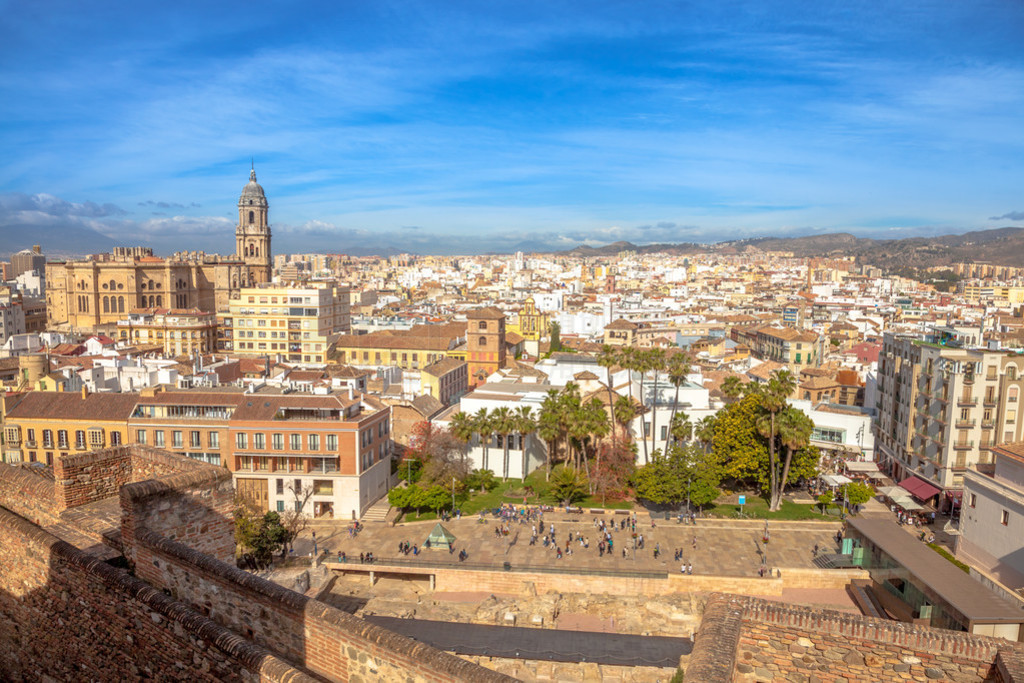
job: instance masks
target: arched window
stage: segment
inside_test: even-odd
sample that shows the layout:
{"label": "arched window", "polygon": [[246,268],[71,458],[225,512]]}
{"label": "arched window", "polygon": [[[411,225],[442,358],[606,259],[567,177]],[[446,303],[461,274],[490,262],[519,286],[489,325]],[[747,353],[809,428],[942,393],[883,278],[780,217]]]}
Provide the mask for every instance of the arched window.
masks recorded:
{"label": "arched window", "polygon": [[148,303],[148,307],[150,308],[154,308],[155,306],[155,298],[153,295],[149,295]]}
{"label": "arched window", "polygon": [[109,288],[112,290],[116,290],[116,283],[113,279],[109,281]]}
{"label": "arched window", "polygon": [[484,336],[480,336],[478,340],[479,345],[484,346],[487,344],[487,338]]}
{"label": "arched window", "polygon": [[1008,402],[1018,402],[1019,391],[1018,387],[1010,387],[1008,393]]}
{"label": "arched window", "polygon": [[254,211],[249,210],[249,225],[254,224]]}
{"label": "arched window", "polygon": [[162,296],[158,295],[156,297],[156,306],[158,307],[162,307]]}
{"label": "arched window", "polygon": [[1017,380],[1017,367],[1011,364],[1007,366],[1006,371],[1007,379],[1012,380]]}
{"label": "arched window", "polygon": [[118,312],[122,314],[125,310],[124,301],[124,297],[122,296],[118,296]]}
{"label": "arched window", "polygon": [[485,330],[487,329],[487,325],[486,321],[481,320],[478,324],[478,329],[481,330]]}
{"label": "arched window", "polygon": [[109,307],[109,297],[105,296],[103,298],[103,311],[104,313],[108,313],[110,312]]}

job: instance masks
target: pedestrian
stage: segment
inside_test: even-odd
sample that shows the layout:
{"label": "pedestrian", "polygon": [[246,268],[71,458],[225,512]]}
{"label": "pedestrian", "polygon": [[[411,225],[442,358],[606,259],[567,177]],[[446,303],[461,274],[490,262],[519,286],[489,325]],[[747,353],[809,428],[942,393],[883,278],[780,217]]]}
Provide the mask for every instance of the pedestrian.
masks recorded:
{"label": "pedestrian", "polygon": [[625,546],[622,549],[622,557],[625,558],[626,558],[627,555]]}
{"label": "pedestrian", "polygon": [[692,575],[692,563],[687,562],[687,573],[688,575]]}
{"label": "pedestrian", "polygon": [[692,549],[695,550],[697,549],[697,538],[695,534],[692,539]]}
{"label": "pedestrian", "polygon": [[818,555],[819,550],[819,546],[816,542],[813,548],[813,556],[815,559]]}
{"label": "pedestrian", "polygon": [[680,570],[681,574],[685,574],[686,572],[686,564],[684,563],[682,564],[681,565]]}
{"label": "pedestrian", "polygon": [[563,555],[562,552],[561,548],[556,548],[556,555],[558,560],[561,560]]}
{"label": "pedestrian", "polygon": [[361,564],[365,562],[365,557],[364,553],[361,552],[360,555],[360,562]]}
{"label": "pedestrian", "polygon": [[605,552],[605,545],[604,541],[601,541],[598,546],[599,552],[599,557],[603,557],[603,556]]}

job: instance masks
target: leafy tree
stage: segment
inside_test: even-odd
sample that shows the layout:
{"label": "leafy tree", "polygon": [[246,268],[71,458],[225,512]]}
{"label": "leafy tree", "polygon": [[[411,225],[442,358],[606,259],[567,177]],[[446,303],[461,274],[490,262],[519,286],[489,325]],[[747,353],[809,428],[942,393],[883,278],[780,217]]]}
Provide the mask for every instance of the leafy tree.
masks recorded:
{"label": "leafy tree", "polygon": [[598,450],[599,454],[590,477],[590,482],[595,493],[601,494],[602,505],[608,497],[623,499],[626,493],[626,487],[635,469],[635,462],[636,458],[635,445],[602,443]]}
{"label": "leafy tree", "polygon": [[411,493],[412,486],[403,487],[399,486],[388,491],[388,502],[392,507],[405,510],[410,507]]}
{"label": "leafy tree", "polygon": [[760,405],[759,398],[753,393],[720,409],[713,420],[711,438],[712,450],[723,464],[726,476],[740,480],[759,480],[758,474],[762,466],[768,459],[767,445],[758,433],[755,423]]}
{"label": "leafy tree", "polygon": [[563,503],[568,504],[579,501],[586,497],[589,485],[586,476],[578,470],[561,464],[553,470],[550,481],[550,490],[557,500]]}
{"label": "leafy tree", "polygon": [[874,489],[868,485],[862,482],[851,482],[845,486],[845,493],[848,504],[852,507],[863,504],[873,498],[875,494]]}
{"label": "leafy tree", "polygon": [[667,462],[663,459],[659,458],[640,467],[634,473],[633,480],[637,497],[658,505],[670,504],[677,504],[680,500],[681,491],[678,480]]}
{"label": "leafy tree", "polygon": [[251,568],[260,569],[269,565],[275,552],[284,548],[286,544],[287,532],[282,525],[279,514],[272,511],[261,514],[247,500],[237,500],[234,515],[236,545]]}
{"label": "leafy tree", "polygon": [[818,496],[817,499],[819,503],[822,507],[822,514],[825,514],[826,510],[832,503],[834,499],[834,494],[832,490],[828,490]]}
{"label": "leafy tree", "polygon": [[680,445],[676,444],[669,449],[665,456],[657,458],[649,464],[637,469],[634,479],[637,495],[656,504],[679,504],[688,499],[692,505],[702,507],[714,501],[721,494],[718,488],[721,478],[722,469],[718,464],[714,455],[693,444]]}
{"label": "leafy tree", "polygon": [[549,328],[549,334],[550,338],[549,349],[550,353],[558,352],[562,350],[562,345],[560,339],[560,324],[555,321],[551,321]]}
{"label": "leafy tree", "polygon": [[464,442],[449,430],[438,426],[428,421],[421,421],[413,427],[408,456],[420,462],[422,466],[422,478],[428,483],[449,483],[452,478],[463,480],[469,472],[470,466],[465,451]]}
{"label": "leafy tree", "polygon": [[421,505],[437,512],[451,506],[452,499],[450,490],[438,484],[436,484],[425,490],[424,489]]}
{"label": "leafy tree", "polygon": [[499,483],[491,470],[487,470],[477,469],[468,475],[464,481],[465,486],[471,490],[491,491],[498,487]]}

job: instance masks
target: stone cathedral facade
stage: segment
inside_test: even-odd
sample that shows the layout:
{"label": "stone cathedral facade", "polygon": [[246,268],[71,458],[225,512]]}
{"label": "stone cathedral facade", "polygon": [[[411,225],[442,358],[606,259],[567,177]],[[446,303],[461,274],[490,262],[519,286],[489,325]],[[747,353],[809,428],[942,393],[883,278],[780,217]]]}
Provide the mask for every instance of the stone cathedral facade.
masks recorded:
{"label": "stone cathedral facade", "polygon": [[96,255],[84,260],[51,262],[46,265],[48,326],[83,331],[110,330],[132,310],[139,308],[174,309],[195,309],[212,312],[228,308],[228,300],[238,295],[239,289],[270,281],[272,268],[271,231],[269,223],[269,203],[253,169],[239,199],[236,233],[236,253],[230,257],[199,252],[179,252],[167,258],[154,257],[149,249],[117,249],[111,254]]}

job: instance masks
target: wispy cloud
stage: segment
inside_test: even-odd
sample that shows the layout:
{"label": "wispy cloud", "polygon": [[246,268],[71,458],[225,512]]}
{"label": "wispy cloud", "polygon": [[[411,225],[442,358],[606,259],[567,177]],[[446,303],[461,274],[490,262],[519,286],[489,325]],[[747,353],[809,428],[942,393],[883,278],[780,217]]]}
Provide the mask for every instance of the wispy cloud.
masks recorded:
{"label": "wispy cloud", "polygon": [[1011,211],[999,216],[993,216],[988,219],[994,221],[999,220],[1012,220],[1016,221],[1020,220],[1024,220],[1024,211]]}

